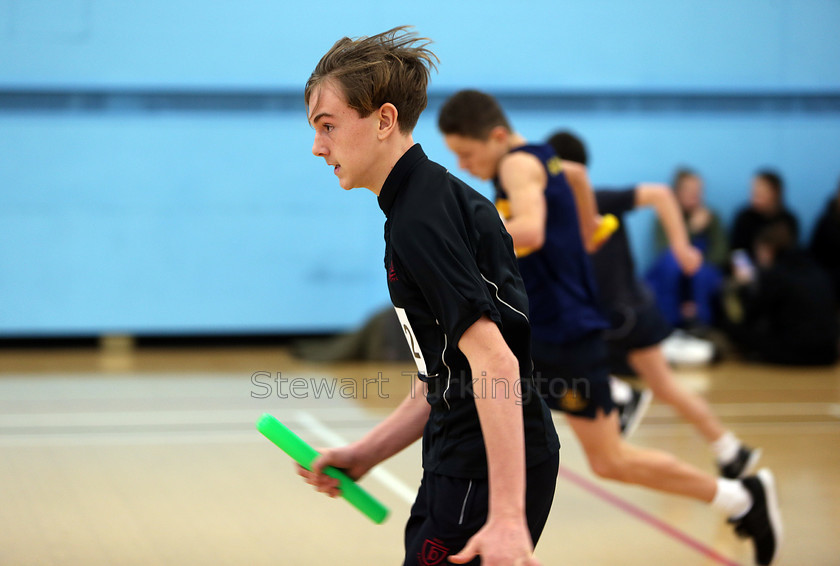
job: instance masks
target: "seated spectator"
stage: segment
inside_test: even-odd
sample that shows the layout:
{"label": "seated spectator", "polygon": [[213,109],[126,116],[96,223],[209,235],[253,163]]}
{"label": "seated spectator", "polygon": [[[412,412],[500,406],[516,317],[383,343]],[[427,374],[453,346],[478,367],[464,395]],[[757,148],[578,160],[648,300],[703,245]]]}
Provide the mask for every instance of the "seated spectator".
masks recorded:
{"label": "seated spectator", "polygon": [[764,227],[779,222],[785,223],[790,229],[794,242],[798,242],[799,236],[799,228],[797,218],[784,206],[783,193],[783,180],[779,174],[770,170],[761,170],[753,178],[749,205],[740,210],[733,223],[730,239],[730,247],[731,251],[744,250],[752,257],[755,249],[755,241],[758,234]]}
{"label": "seated spectator", "polygon": [[725,230],[718,216],[706,206],[703,200],[703,182],[698,174],[688,169],[679,169],[675,175],[672,187],[687,227],[691,244],[703,253],[704,264],[692,277],[685,275],[670,248],[666,233],[660,220],[656,219],[655,236],[658,256],[646,275],[646,280],[654,292],[660,309],[672,325],[687,328],[712,325],[717,297],[722,280],[721,266],[725,265],[728,254]]}
{"label": "seated spectator", "polygon": [[838,304],[840,304],[840,183],[838,183],[837,193],[828,202],[824,212],[818,221],[813,233],[810,245],[810,250],[814,258],[826,271],[833,281],[835,294]]}
{"label": "seated spectator", "polygon": [[747,357],[768,363],[800,365],[826,365],[835,363],[838,358],[838,325],[834,293],[827,275],[807,254],[797,248],[795,239],[789,223],[781,221],[764,227],[755,238],[755,266],[744,256],[737,262],[733,272],[741,309],[731,309],[729,313],[732,318],[731,337],[743,350]]}

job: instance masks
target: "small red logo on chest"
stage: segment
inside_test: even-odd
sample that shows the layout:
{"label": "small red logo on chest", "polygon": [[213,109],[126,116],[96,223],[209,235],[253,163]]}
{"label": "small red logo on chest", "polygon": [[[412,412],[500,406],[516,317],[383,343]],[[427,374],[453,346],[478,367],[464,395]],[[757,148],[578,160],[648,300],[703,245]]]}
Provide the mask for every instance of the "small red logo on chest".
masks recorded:
{"label": "small red logo on chest", "polygon": [[391,262],[388,269],[388,280],[391,281],[397,281],[400,279],[399,278],[395,270],[393,263],[393,261],[391,261]]}

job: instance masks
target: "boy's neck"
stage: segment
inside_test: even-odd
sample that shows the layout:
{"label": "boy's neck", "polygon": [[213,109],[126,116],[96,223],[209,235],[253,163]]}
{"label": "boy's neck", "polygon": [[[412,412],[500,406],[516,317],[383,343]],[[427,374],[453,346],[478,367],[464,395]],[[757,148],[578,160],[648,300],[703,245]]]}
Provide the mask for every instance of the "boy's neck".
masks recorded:
{"label": "boy's neck", "polygon": [[507,147],[508,151],[527,145],[527,140],[523,136],[516,132],[512,132],[508,139]]}
{"label": "boy's neck", "polygon": [[366,187],[378,197],[381,192],[382,188],[390,173],[396,164],[409,149],[415,144],[412,134],[404,135],[400,134],[389,140],[389,146],[385,150],[381,161],[382,165],[382,169],[377,176],[378,180],[376,184]]}

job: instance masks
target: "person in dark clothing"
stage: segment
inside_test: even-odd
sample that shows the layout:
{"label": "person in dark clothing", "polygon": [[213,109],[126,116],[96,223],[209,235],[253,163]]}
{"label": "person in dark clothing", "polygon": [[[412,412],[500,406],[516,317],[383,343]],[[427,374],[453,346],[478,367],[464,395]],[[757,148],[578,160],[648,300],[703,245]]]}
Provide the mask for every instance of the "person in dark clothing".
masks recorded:
{"label": "person in dark clothing", "polygon": [[743,310],[743,320],[733,330],[733,337],[748,357],[767,363],[793,365],[830,365],[838,360],[838,326],[834,293],[827,275],[810,257],[796,246],[794,235],[786,222],[777,222],[766,227],[757,235],[754,251],[757,265],[755,269],[736,270],[735,277],[739,284],[739,294]]}
{"label": "person in dark clothing", "polygon": [[794,242],[798,242],[799,232],[799,224],[795,216],[785,207],[783,198],[784,184],[780,175],[774,171],[765,169],[758,172],[753,178],[749,205],[741,209],[734,220],[730,236],[730,251],[744,250],[752,256],[755,248],[755,241],[758,234],[764,227],[779,222],[786,224],[791,232]]}
{"label": "person in dark clothing", "polygon": [[326,466],[343,467],[354,480],[422,437],[424,475],[405,529],[405,566],[438,563],[539,565],[532,553],[550,511],[559,463],[559,442],[547,407],[538,394],[532,371],[527,292],[519,273],[511,239],[492,203],[428,158],[411,134],[427,102],[427,83],[436,58],[425,41],[402,27],[369,37],[340,39],[321,59],[306,84],[304,96],[309,124],[314,128],[313,154],[326,160],[343,189],[366,188],[375,194],[384,214],[385,270],[390,297],[418,370],[414,387],[397,409],[355,443],[322,451],[309,470],[299,466],[298,473],[319,491],[335,496],[339,493],[338,481],[322,472]]}
{"label": "person in dark clothing", "polygon": [[810,251],[815,260],[824,268],[832,280],[834,287],[835,295],[838,305],[840,305],[840,181],[836,193],[828,202],[814,229],[810,245]]}

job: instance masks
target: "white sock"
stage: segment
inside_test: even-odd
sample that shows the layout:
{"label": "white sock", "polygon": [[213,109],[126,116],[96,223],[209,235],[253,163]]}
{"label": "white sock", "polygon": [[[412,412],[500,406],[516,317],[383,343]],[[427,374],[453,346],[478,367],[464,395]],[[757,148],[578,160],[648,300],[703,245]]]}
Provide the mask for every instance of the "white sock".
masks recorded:
{"label": "white sock", "polygon": [[729,518],[738,519],[747,513],[753,504],[752,497],[740,481],[721,478],[717,479],[717,489],[714,498],[711,503],[712,507],[721,511]]}
{"label": "white sock", "polygon": [[724,465],[733,461],[736,457],[741,446],[740,440],[730,431],[726,431],[722,436],[715,441],[711,443],[711,448],[715,455],[718,462]]}
{"label": "white sock", "polygon": [[630,385],[623,381],[611,375],[610,380],[611,395],[614,402],[622,405],[632,401],[632,389]]}

